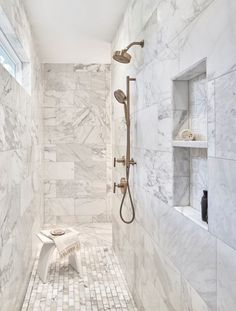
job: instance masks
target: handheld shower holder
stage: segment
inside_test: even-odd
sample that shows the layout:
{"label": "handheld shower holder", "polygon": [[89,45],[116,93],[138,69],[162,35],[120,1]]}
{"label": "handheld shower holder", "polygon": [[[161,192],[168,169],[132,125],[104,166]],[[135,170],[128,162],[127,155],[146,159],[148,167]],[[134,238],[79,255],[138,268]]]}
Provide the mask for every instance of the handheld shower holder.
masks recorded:
{"label": "handheld shower holder", "polygon": [[118,159],[115,157],[114,156],[113,167],[116,167],[116,163],[122,163],[124,167],[126,162],[125,156],[122,156],[122,158],[118,158]]}

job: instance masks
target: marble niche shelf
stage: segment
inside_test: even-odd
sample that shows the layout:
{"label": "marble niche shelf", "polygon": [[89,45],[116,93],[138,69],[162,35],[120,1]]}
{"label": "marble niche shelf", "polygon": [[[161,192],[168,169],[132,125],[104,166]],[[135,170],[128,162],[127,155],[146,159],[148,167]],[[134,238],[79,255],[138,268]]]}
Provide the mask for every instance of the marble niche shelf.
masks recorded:
{"label": "marble niche shelf", "polygon": [[208,148],[208,144],[207,141],[188,141],[174,140],[172,143],[172,144],[174,147],[191,148],[195,148],[206,149]]}
{"label": "marble niche shelf", "polygon": [[[180,213],[203,229],[208,230],[208,224],[202,221],[201,214],[201,200],[204,190],[208,190],[208,172],[207,168],[208,164],[207,119],[207,104],[208,100],[207,93],[207,70],[206,58],[173,78],[173,106],[174,110],[173,117],[173,130],[172,139],[174,166],[173,208]],[[185,141],[181,140],[181,132],[186,129],[190,129],[195,134],[196,140],[192,141]]]}
{"label": "marble niche shelf", "polygon": [[201,213],[197,210],[193,208],[190,206],[174,206],[175,210],[176,210],[185,216],[204,229],[208,231],[208,225],[207,223],[202,221],[201,217]]}

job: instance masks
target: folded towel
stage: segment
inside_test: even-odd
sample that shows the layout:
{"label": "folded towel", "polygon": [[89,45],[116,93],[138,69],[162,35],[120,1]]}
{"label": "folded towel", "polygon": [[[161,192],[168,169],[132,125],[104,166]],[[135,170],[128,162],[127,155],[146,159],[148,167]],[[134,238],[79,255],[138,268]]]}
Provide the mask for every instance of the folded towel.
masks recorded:
{"label": "folded towel", "polygon": [[64,235],[58,236],[53,236],[50,232],[50,230],[43,230],[40,232],[49,238],[54,241],[56,247],[61,257],[66,256],[79,249],[80,248],[79,237],[79,233],[76,231],[71,229],[67,229]]}

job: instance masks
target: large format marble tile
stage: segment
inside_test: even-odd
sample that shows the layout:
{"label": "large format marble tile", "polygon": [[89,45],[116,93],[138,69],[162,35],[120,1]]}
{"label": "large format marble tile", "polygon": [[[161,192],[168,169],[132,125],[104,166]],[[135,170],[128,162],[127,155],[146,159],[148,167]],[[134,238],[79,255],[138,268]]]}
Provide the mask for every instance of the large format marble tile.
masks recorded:
{"label": "large format marble tile", "polygon": [[235,108],[236,90],[236,73],[235,71],[215,80],[215,124],[216,122],[215,147],[216,157],[228,159],[236,160],[236,139],[235,135],[236,127],[236,112]]}
{"label": "large format marble tile", "polygon": [[[22,3],[18,1],[1,1],[1,21],[8,16],[9,22],[14,30],[14,34],[21,43],[24,50],[29,57],[30,64],[24,63],[22,82],[22,86],[0,65],[0,147],[1,151],[0,156],[0,172],[1,176],[0,189],[0,273],[0,298],[2,310],[20,310],[31,270],[32,260],[35,256],[37,245],[36,241],[32,237],[41,225],[43,216],[42,170],[43,118],[42,112],[43,94],[43,77],[40,63],[35,52],[29,24]],[[48,110],[48,122],[51,123],[51,115]],[[8,33],[13,40],[12,34]]]}
{"label": "large format marble tile", "polygon": [[231,311],[235,310],[236,302],[236,290],[235,292],[236,286],[236,251],[228,246],[224,243],[218,239],[218,249],[217,247],[218,252],[217,256],[218,268],[218,280],[217,284],[218,288],[217,307],[217,311]]}
{"label": "large format marble tile", "polygon": [[236,5],[234,1],[230,0],[223,2],[219,0],[213,0],[211,5],[188,26],[177,38],[180,55],[180,67],[181,71],[189,67],[200,60],[207,57],[208,61],[208,78],[213,79],[235,68],[235,60],[234,56],[235,52],[235,27],[234,18],[236,9]]}
{"label": "large format marble tile", "polygon": [[54,216],[59,215],[61,216],[74,215],[74,199],[72,198],[47,198],[49,199],[45,199],[45,214],[47,215]]}
{"label": "large format marble tile", "polygon": [[[80,204],[76,204],[76,211],[74,211],[74,222],[78,221],[108,221],[110,210],[110,201],[109,197],[110,189],[107,184],[111,182],[111,153],[109,153],[108,147],[111,141],[110,120],[110,65],[88,64],[89,65],[78,64],[46,64],[44,67],[46,79],[45,96],[44,104],[45,108],[45,114],[49,118],[44,122],[45,130],[45,197],[51,199],[71,199],[77,200]],[[57,222],[64,221],[60,215],[55,212],[51,218],[46,217]],[[68,222],[73,222],[72,213],[68,217]],[[51,120],[51,116],[53,117],[56,110],[55,120]]]}
{"label": "large format marble tile", "polygon": [[236,249],[236,231],[235,227],[236,215],[236,208],[235,203],[236,197],[236,162],[227,160],[214,158],[211,158],[208,160],[209,164],[209,170],[208,168],[209,176],[209,231],[217,237],[232,247]]}
{"label": "large format marble tile", "polygon": [[73,162],[45,162],[44,165],[44,179],[52,179],[56,180],[65,179],[74,179],[74,173],[75,167]]}
{"label": "large format marble tile", "polygon": [[182,277],[182,305],[183,311],[209,311],[209,309],[207,305],[202,299],[200,295],[195,291],[193,287],[191,287],[189,283],[184,279]]}
{"label": "large format marble tile", "polygon": [[[200,191],[207,186],[205,178],[206,164],[206,155],[191,153],[191,162],[189,151],[175,148],[174,161],[174,172],[172,167],[173,150],[171,145],[172,135],[177,138],[180,130],[189,126],[187,104],[189,97],[188,83],[180,81],[171,82],[175,77],[203,59],[207,62],[206,68],[208,84],[208,127],[209,155],[230,159],[234,159],[233,123],[234,113],[232,104],[234,95],[235,45],[235,26],[234,19],[236,7],[233,0],[222,1],[218,0],[192,0],[187,2],[183,0],[151,1],[133,1],[114,40],[113,47],[119,49],[135,39],[145,39],[145,49],[136,48],[132,50],[133,62],[126,66],[112,63],[112,89],[125,88],[125,75],[133,73],[137,74],[136,88],[132,89],[132,115],[136,122],[131,134],[135,137],[132,153],[138,165],[132,169],[131,178],[132,192],[134,196],[136,209],[136,222],[128,227],[120,223],[117,207],[121,201],[118,193],[113,200],[114,209],[113,216],[114,231],[113,236],[114,248],[119,257],[127,280],[140,310],[155,310],[168,311],[172,310],[217,311],[217,282],[216,236],[235,248],[233,223],[234,219],[233,201],[234,197],[234,161],[230,161],[209,159],[209,232],[173,209],[173,174],[175,178],[174,202],[190,203],[190,179],[197,196],[191,196],[191,200],[199,208]],[[123,112],[121,107],[113,102],[114,137],[113,148],[114,155],[122,155],[125,147],[125,127],[122,123]],[[206,88],[200,88],[198,79],[190,83],[190,89],[197,90],[197,99],[202,105],[193,105],[192,115],[193,126],[196,131],[200,130],[206,134],[206,123],[202,128],[197,115],[206,113]],[[234,275],[223,279],[222,275],[226,269],[222,263],[221,276],[223,285],[218,300],[218,307],[231,309],[234,304],[234,294],[227,282],[234,285]],[[114,172],[114,179],[121,177],[123,172],[119,166]],[[152,255],[157,247],[156,262],[153,266]],[[176,97],[175,87],[183,83],[187,88],[178,87],[179,92]],[[224,296],[228,300],[219,304],[219,300]],[[192,179],[190,172],[190,161],[192,165]],[[150,6],[149,10],[144,14],[145,8]],[[172,101],[173,88],[175,93]],[[228,267],[233,264],[227,262]],[[190,96],[192,101],[196,99]],[[126,209],[125,215],[129,215]]]}
{"label": "large format marble tile", "polygon": [[207,113],[208,123],[208,156],[210,157],[214,157],[215,155],[215,146],[216,132],[215,113],[215,80],[211,80],[213,81],[208,82],[208,109]]}

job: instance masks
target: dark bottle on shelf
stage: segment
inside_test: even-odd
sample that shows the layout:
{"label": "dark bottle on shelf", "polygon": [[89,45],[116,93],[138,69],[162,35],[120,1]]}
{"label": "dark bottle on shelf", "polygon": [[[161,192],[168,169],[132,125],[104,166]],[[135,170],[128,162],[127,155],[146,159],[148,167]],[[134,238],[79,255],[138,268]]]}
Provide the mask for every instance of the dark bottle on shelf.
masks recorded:
{"label": "dark bottle on shelf", "polygon": [[208,192],[209,191],[205,190],[204,189],[203,194],[201,201],[201,207],[202,221],[209,223],[208,222]]}

